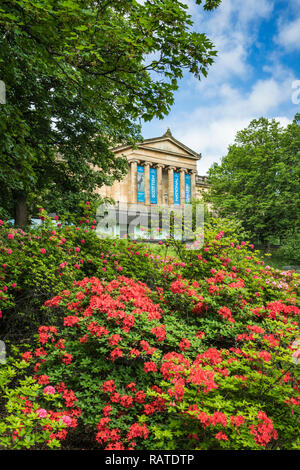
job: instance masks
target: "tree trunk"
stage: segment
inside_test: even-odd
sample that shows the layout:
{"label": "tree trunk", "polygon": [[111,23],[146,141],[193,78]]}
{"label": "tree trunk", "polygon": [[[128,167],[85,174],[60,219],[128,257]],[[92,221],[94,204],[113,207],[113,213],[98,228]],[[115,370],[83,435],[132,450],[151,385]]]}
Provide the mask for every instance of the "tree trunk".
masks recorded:
{"label": "tree trunk", "polygon": [[13,195],[15,208],[15,226],[24,227],[26,226],[28,222],[27,217],[28,217],[27,212],[26,197],[26,193],[23,191],[14,191]]}

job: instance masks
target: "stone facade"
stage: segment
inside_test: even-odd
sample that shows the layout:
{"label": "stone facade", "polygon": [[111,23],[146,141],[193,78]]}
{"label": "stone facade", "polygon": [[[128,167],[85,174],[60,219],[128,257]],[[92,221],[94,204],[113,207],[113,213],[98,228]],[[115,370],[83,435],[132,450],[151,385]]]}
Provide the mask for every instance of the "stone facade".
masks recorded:
{"label": "stone facade", "polygon": [[197,161],[201,158],[201,154],[195,152],[174,138],[169,129],[164,135],[158,138],[146,139],[135,148],[131,146],[122,146],[112,149],[117,156],[123,156],[127,158],[129,163],[129,171],[122,181],[116,182],[111,186],[104,186],[99,190],[99,194],[104,197],[112,197],[117,203],[138,204],[137,171],[138,166],[144,167],[144,185],[145,199],[142,203],[147,207],[151,206],[150,195],[150,168],[156,168],[157,188],[157,200],[156,204],[171,207],[174,205],[174,172],[180,173],[180,206],[184,205],[186,201],[185,192],[185,175],[190,175],[190,193],[191,199],[200,198],[202,193],[208,189],[206,177],[197,175]]}
{"label": "stone facade", "polygon": [[[145,140],[134,148],[128,144],[113,149],[116,156],[127,158],[129,165],[129,171],[121,181],[115,183],[111,186],[103,186],[98,193],[103,197],[111,198],[116,202],[112,205],[101,207],[99,236],[116,236],[121,238],[129,236],[134,239],[143,238],[154,240],[172,237],[179,239],[186,238],[187,228],[192,216],[191,201],[199,198],[208,188],[206,177],[197,175],[197,162],[201,156],[174,138],[169,129],[163,136]],[[176,231],[171,225],[181,227]],[[110,221],[105,223],[106,217]]]}

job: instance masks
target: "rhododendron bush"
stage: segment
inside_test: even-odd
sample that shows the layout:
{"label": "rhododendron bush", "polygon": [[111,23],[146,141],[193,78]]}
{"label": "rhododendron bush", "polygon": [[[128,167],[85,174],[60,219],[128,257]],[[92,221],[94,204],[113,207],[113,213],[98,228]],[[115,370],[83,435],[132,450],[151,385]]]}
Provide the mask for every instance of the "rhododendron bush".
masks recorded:
{"label": "rhododendron bush", "polygon": [[[34,345],[22,352],[22,363],[30,372],[34,385],[34,399],[24,394],[18,409],[18,425],[5,430],[5,449],[25,443],[22,418],[40,422],[44,435],[27,423],[33,435],[40,437],[30,442],[30,449],[60,444],[64,448],[89,449],[252,449],[299,449],[299,312],[299,290],[300,276],[291,271],[283,272],[265,266],[252,246],[247,242],[238,240],[222,221],[214,220],[207,225],[204,244],[195,243],[192,249],[179,248],[177,258],[166,253],[154,254],[148,246],[128,241],[99,240],[87,222],[73,226],[53,228],[46,217],[44,228],[30,246],[38,267],[26,290],[36,310],[35,325],[36,337]],[[8,262],[1,279],[9,289],[2,291],[4,325],[22,298],[24,285],[18,266],[15,272],[18,277],[18,295],[12,294],[14,270]],[[48,262],[51,267],[52,286],[38,296],[38,279]],[[11,229],[4,229],[4,234],[14,233],[14,243],[19,235]],[[1,253],[7,257],[7,242]],[[60,252],[60,264],[68,263],[62,267],[57,265]]]}
{"label": "rhododendron bush", "polygon": [[[39,406],[38,401],[39,392],[42,386],[37,383],[33,377],[29,376],[20,378],[20,373],[28,368],[29,364],[22,360],[11,355],[6,366],[0,366],[0,380],[1,402],[5,404],[5,413],[1,412],[0,431],[0,448],[17,450],[24,449],[30,449],[42,446],[46,446],[46,448],[55,448],[60,447],[60,441],[54,437],[55,431],[61,439],[65,436],[69,418],[64,412],[51,412]],[[44,397],[50,401],[55,397],[48,394]]]}
{"label": "rhododendron bush", "polygon": [[[300,309],[291,303],[272,302],[261,308],[249,306],[243,302],[230,307],[222,306],[222,299],[208,301],[209,283],[206,288],[197,282],[169,279],[169,286],[152,291],[143,283],[120,276],[111,282],[102,282],[94,277],[75,282],[74,287],[47,301],[44,307],[58,309],[63,313],[63,325],[59,327],[43,326],[39,328],[38,349],[24,353],[24,359],[33,365],[37,382],[60,396],[52,402],[72,419],[76,419],[76,427],[69,429],[70,439],[106,449],[179,449],[207,449],[230,448],[243,449],[276,448],[294,448],[298,419],[297,406],[300,402],[295,355],[292,345],[298,333],[296,318]],[[183,312],[179,307],[182,299],[185,306]]]}
{"label": "rhododendron bush", "polygon": [[66,219],[57,215],[51,219],[43,209],[38,213],[43,225],[25,231],[12,227],[0,221],[0,325],[2,329],[1,340],[9,338],[19,339],[28,338],[34,329],[44,322],[57,321],[57,318],[48,318],[48,312],[40,310],[43,303],[57,292],[72,286],[74,281],[90,275],[112,279],[118,274],[123,273],[131,277],[138,276],[142,279],[155,280],[154,265],[144,255],[145,247],[132,251],[126,240],[99,240],[95,232],[96,224],[92,207],[87,203],[82,206],[82,216],[78,218],[73,217]]}

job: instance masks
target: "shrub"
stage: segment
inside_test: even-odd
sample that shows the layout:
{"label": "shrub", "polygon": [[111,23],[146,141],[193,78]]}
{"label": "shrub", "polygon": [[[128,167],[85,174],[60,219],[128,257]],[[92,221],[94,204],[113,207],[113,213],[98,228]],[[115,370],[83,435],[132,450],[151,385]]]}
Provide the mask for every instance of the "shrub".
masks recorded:
{"label": "shrub", "polygon": [[[82,217],[78,220],[69,216],[67,225],[63,218],[56,217],[52,220],[44,210],[39,211],[42,225],[26,231],[9,227],[0,220],[0,320],[2,324],[2,335],[1,339],[28,340],[39,325],[46,323],[59,322],[59,318],[48,316],[49,312],[41,310],[42,304],[61,290],[70,288],[75,280],[81,279],[85,276],[96,276],[107,279],[112,279],[121,273],[134,278],[147,279],[149,283],[154,283],[156,277],[154,264],[144,255],[146,247],[131,244],[124,240],[99,240],[95,232],[96,222],[93,216],[94,209],[88,205],[84,205]],[[135,256],[133,264],[132,259],[136,252],[143,256]]]}
{"label": "shrub", "polygon": [[[3,226],[1,233],[3,324],[9,337],[17,324],[22,334],[32,329],[38,330],[38,346],[25,352],[23,358],[28,366],[29,393],[22,392],[22,396],[47,411],[47,430],[51,435],[43,435],[39,445],[32,441],[27,446],[62,444],[64,448],[147,449],[287,449],[300,448],[296,430],[298,422],[297,407],[299,403],[298,352],[293,350],[299,334],[298,324],[300,276],[292,272],[280,272],[264,265],[253,245],[239,239],[233,226],[221,220],[211,219],[206,227],[204,245],[196,240],[192,249],[186,249],[176,242],[171,242],[173,252],[177,250],[178,257],[167,257],[165,252],[153,254],[148,246],[124,240],[99,240],[95,234],[93,219],[87,216],[88,206],[78,224],[55,226],[42,210],[43,225],[35,231],[24,233]],[[26,409],[18,402],[18,420],[4,430],[6,446],[12,445],[11,433],[19,428]],[[34,427],[38,422],[35,411],[30,417],[35,423],[26,422],[29,435],[40,433]],[[68,429],[57,429],[63,416]],[[30,391],[33,386],[34,401]]]}
{"label": "shrub", "polygon": [[[259,298],[260,302],[266,302],[280,298],[284,299],[292,297],[296,302],[300,302],[296,298],[299,291],[300,281],[299,275],[295,275],[292,270],[283,272],[272,268],[263,261],[260,256],[260,251],[254,249],[254,245],[247,241],[240,239],[237,234],[235,225],[232,221],[224,219],[210,219],[205,225],[205,232],[200,239],[195,241],[191,249],[182,249],[177,251],[181,259],[183,268],[180,273],[187,279],[202,281],[211,277],[211,273],[221,270],[225,273],[230,273],[229,277],[233,280],[242,278],[244,286],[243,294],[250,299]],[[231,295],[236,295],[237,291],[233,289],[225,291]],[[197,246],[201,246],[200,251]],[[222,295],[221,291],[218,295]]]}
{"label": "shrub", "polygon": [[294,231],[296,232],[289,233],[286,237],[282,242],[282,246],[277,250],[276,255],[278,255],[284,257],[288,259],[292,262],[300,263],[300,232]]}
{"label": "shrub", "polygon": [[[85,448],[126,449],[208,449],[229,448],[248,449],[273,448],[282,449],[299,448],[295,431],[298,419],[295,409],[299,402],[296,356],[291,347],[298,334],[296,318],[300,310],[291,302],[272,301],[265,305],[236,299],[245,291],[241,282],[236,281],[229,287],[230,278],[219,271],[214,274],[214,281],[200,283],[184,279],[178,274],[165,277],[165,288],[152,291],[144,284],[122,276],[108,283],[92,278],[76,281],[74,287],[46,302],[45,307],[59,310],[64,315],[63,326],[59,328],[43,326],[39,329],[39,346],[27,359],[33,363],[37,382],[53,387],[59,396],[53,400],[53,406],[78,418],[78,427],[69,431],[68,445],[77,447],[80,441]],[[209,292],[212,285],[236,292],[232,299],[226,294],[227,303],[215,292]]]}
{"label": "shrub", "polygon": [[0,449],[35,449],[56,448],[60,446],[60,440],[66,432],[66,427],[69,422],[65,412],[48,411],[50,403],[55,397],[48,394],[44,396],[45,408],[42,408],[37,402],[37,398],[41,390],[41,386],[30,376],[25,375],[29,365],[25,360],[20,360],[10,357],[7,364],[1,365],[0,372],[0,388],[1,392],[0,409],[1,422],[0,425]]}

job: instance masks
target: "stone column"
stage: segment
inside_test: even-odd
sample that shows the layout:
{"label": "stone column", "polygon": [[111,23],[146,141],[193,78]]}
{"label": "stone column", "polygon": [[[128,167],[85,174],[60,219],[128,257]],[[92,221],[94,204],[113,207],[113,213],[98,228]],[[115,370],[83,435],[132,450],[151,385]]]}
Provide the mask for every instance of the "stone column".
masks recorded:
{"label": "stone column", "polygon": [[157,171],[157,201],[158,205],[161,205],[165,203],[164,200],[163,188],[162,175],[162,170],[164,167],[164,165],[162,164],[158,164],[156,165]]}
{"label": "stone column", "polygon": [[106,186],[105,193],[106,193],[105,196],[107,197],[111,197],[111,195],[112,191],[111,186]]}
{"label": "stone column", "polygon": [[169,206],[173,206],[174,204],[174,186],[173,173],[176,168],[175,167],[169,166],[168,169],[168,204]]}
{"label": "stone column", "polygon": [[181,169],[180,172],[180,203],[181,207],[183,207],[185,203],[185,174],[186,170],[185,169]]}
{"label": "stone column", "polygon": [[146,206],[150,205],[150,164],[149,162],[145,162],[144,164],[145,172],[145,204]]}
{"label": "stone column", "polygon": [[196,195],[196,178],[197,170],[192,170],[191,173],[191,200],[195,199]]}
{"label": "stone column", "polygon": [[128,163],[130,163],[130,179],[128,187],[128,203],[135,204],[137,203],[137,164],[140,162],[137,160],[132,160]]}

